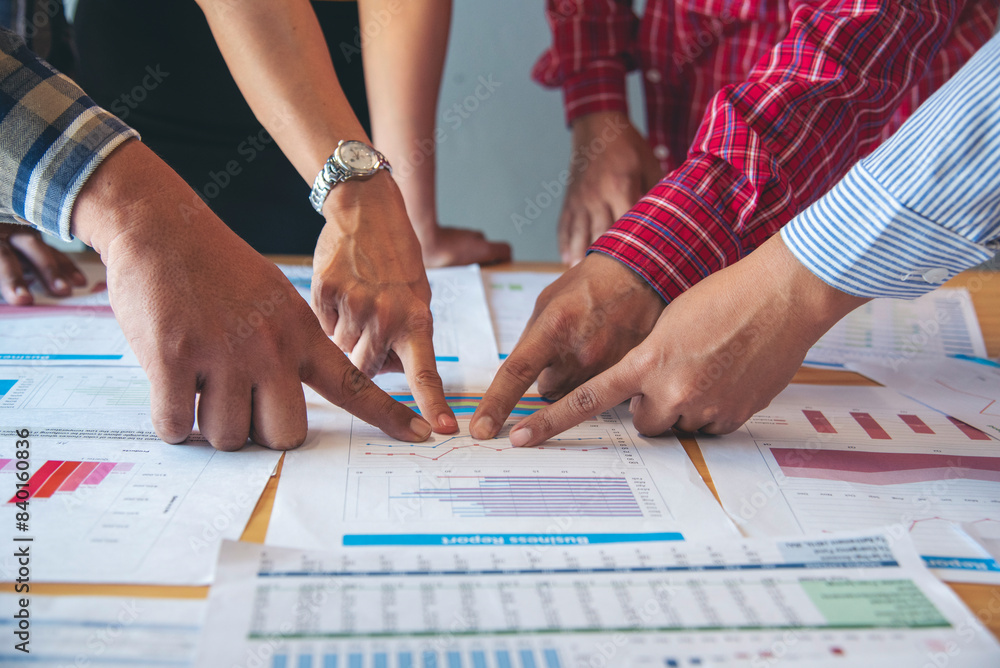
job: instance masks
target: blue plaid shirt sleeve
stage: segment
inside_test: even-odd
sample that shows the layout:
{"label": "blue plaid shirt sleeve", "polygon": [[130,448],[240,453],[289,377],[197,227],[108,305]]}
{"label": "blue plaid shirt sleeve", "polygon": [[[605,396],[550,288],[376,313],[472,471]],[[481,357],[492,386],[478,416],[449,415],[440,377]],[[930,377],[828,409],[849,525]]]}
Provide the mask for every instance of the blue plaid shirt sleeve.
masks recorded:
{"label": "blue plaid shirt sleeve", "polygon": [[20,38],[10,31],[0,29],[0,221],[27,224],[67,240],[71,240],[70,223],[73,205],[82,187],[101,162],[116,148],[130,138],[138,138],[138,134],[116,117],[95,104],[77,85],[34,55]]}

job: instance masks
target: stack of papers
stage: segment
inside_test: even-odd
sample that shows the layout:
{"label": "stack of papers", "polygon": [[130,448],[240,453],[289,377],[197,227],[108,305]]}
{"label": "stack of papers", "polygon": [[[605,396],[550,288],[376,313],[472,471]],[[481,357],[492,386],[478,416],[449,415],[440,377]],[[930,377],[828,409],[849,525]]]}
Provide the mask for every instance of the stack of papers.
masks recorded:
{"label": "stack of papers", "polygon": [[[396,442],[305,388],[310,428],[305,445],[285,454],[265,546],[237,542],[282,454],[251,445],[231,454],[213,450],[197,433],[177,447],[158,441],[149,420],[149,384],[99,289],[76,290],[72,298],[31,308],[0,307],[0,485],[12,493],[2,501],[14,510],[18,470],[15,432],[30,431],[29,520],[23,530],[11,521],[0,532],[11,544],[30,545],[32,582],[212,585],[209,601],[122,597],[32,596],[32,665],[61,666],[77,660],[123,666],[161,665],[384,668],[615,665],[878,665],[887,661],[972,666],[1000,664],[1000,645],[932,572],[947,580],[1000,584],[1000,416],[1000,366],[989,363],[968,292],[943,290],[911,303],[877,301],[848,317],[810,351],[807,363],[855,369],[907,394],[883,388],[791,387],[734,435],[698,439],[723,505],[718,505],[676,437],[645,438],[637,433],[624,406],[609,410],[535,448],[513,448],[506,437],[513,423],[546,405],[538,395],[524,396],[496,439],[471,438],[468,423],[501,361],[513,350],[539,296],[556,274],[495,272],[485,279],[476,266],[430,271],[437,363],[460,431],[418,443]],[[416,409],[402,374],[385,374],[376,382]],[[283,266],[304,299],[309,299],[311,268]],[[4,580],[15,581],[20,565],[11,551],[0,560]],[[0,652],[4,664],[30,658],[7,644]],[[18,610],[17,595],[4,594],[3,605]],[[116,628],[113,644],[101,639]]]}

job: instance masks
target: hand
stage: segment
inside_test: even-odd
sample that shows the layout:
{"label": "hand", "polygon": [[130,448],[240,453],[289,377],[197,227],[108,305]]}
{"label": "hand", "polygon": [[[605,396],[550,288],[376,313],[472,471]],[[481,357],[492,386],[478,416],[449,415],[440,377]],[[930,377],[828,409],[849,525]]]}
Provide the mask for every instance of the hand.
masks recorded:
{"label": "hand", "polygon": [[830,326],[866,300],[837,291],[812,274],[794,258],[777,235],[744,259],[701,281],[666,307],[649,337],[613,367],[580,386],[558,402],[522,420],[510,433],[510,440],[516,446],[535,445],[631,397],[634,423],[640,433],[653,436],[671,429],[719,434],[732,432],[765,406],[789,383],[810,348]]}
{"label": "hand", "polygon": [[312,288],[312,306],[324,330],[344,352],[350,353],[352,362],[369,378],[382,371],[404,371],[414,397],[422,413],[438,433],[453,433],[459,428],[444,395],[441,379],[437,372],[432,339],[431,293],[422,261],[418,242],[407,217],[402,199],[390,176],[383,172],[365,181],[351,181],[338,185],[330,193],[324,207],[327,223],[320,234],[315,252]]}
{"label": "hand", "polygon": [[646,140],[633,126],[626,115],[620,112],[599,112],[579,118],[573,124],[573,156],[570,163],[570,178],[558,225],[559,248],[564,263],[574,265],[582,261],[589,246],[635,204],[663,176],[662,171]]}
{"label": "hand", "polygon": [[665,303],[644,280],[623,264],[600,253],[593,253],[542,292],[524,332],[514,350],[500,368],[470,423],[470,431],[476,438],[487,439],[495,436],[517,402],[537,378],[539,390],[546,397],[557,398],[614,364],[647,336]]}
{"label": "hand", "polygon": [[431,233],[420,239],[424,265],[429,268],[475,264],[496,264],[511,261],[511,246],[503,242],[491,242],[480,231],[459,228],[441,227],[435,225],[431,230]]}
{"label": "hand", "polygon": [[300,445],[308,432],[302,381],[325,397],[396,438],[425,440],[431,427],[411,410],[394,401],[349,363],[340,350],[326,337],[310,309],[276,267],[232,233],[164,163],[138,141],[130,141],[115,150],[90,177],[75,204],[72,219],[73,232],[100,252],[108,270],[109,295],[118,321],[151,382],[152,421],[158,435],[169,443],[180,443],[190,434],[195,414],[195,396],[199,391],[198,422],[202,434],[216,449],[237,450],[249,438],[270,448],[285,449]]}
{"label": "hand", "polygon": [[81,286],[86,285],[86,279],[71,259],[60,251],[46,244],[38,231],[25,225],[5,223],[0,225],[0,294],[8,304],[23,306],[33,304],[34,299],[30,292],[24,274],[25,266],[30,267],[40,277],[49,293],[54,296],[68,296],[72,290],[72,285]]}

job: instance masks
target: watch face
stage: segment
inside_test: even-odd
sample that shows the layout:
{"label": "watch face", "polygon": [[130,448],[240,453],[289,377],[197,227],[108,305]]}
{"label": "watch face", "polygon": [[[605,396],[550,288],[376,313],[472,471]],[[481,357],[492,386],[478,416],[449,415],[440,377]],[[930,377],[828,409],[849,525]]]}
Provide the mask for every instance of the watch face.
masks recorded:
{"label": "watch face", "polygon": [[376,156],[374,151],[364,143],[356,141],[346,141],[338,148],[338,157],[343,164],[353,170],[360,172],[369,172],[375,168],[376,162]]}

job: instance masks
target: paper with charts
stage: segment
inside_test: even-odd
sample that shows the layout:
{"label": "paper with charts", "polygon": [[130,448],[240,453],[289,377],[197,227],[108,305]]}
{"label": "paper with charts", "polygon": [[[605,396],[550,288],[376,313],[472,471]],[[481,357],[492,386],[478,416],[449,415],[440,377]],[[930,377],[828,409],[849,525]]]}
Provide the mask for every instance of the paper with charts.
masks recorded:
{"label": "paper with charts", "polygon": [[[31,537],[33,581],[204,584],[211,580],[217,546],[223,538],[239,538],[281,454],[253,445],[234,453],[218,452],[197,436],[182,446],[165,444],[153,432],[149,415],[149,385],[139,368],[73,367],[34,369],[4,367],[0,374],[0,489],[7,490],[1,500],[13,518],[0,531],[0,538]],[[25,484],[29,519],[23,532],[14,525],[17,484]],[[15,430],[30,431],[27,466],[17,457]],[[11,550],[0,556],[0,579],[10,581],[17,568]]]}
{"label": "paper with charts", "polygon": [[[429,269],[427,275],[432,294],[431,306],[434,322],[433,342],[438,372],[445,387],[458,390],[486,390],[498,365],[498,354],[480,271],[478,265]],[[278,265],[307,301],[310,297],[312,267]],[[405,376],[402,372],[377,375],[374,382],[387,391],[409,391]]]}
{"label": "paper with charts", "polygon": [[532,314],[536,301],[542,290],[558,278],[560,274],[549,272],[516,272],[492,271],[484,279],[485,286],[500,358],[505,359],[512,351]]}
{"label": "paper with charts", "polygon": [[[29,608],[30,620],[30,654],[14,650],[16,639],[0,644],[0,665],[26,665],[32,668],[107,668],[149,668],[153,666],[180,668],[193,665],[207,603],[204,599],[145,598],[133,596],[81,596],[71,595],[49,596],[31,592]],[[17,609],[17,594],[0,594],[0,607],[5,613],[0,620],[0,631],[6,639],[14,639],[13,627],[17,622],[12,616]]]}
{"label": "paper with charts", "polygon": [[[310,432],[305,445],[286,454],[267,536],[268,544],[307,548],[373,545],[524,544],[575,544],[624,541],[675,541],[683,538],[739,535],[699,476],[679,442],[672,436],[649,439],[637,435],[624,408],[608,411],[534,448],[513,448],[506,437],[510,425],[545,403],[540,397],[524,397],[498,438],[482,442],[469,436],[468,422],[480,399],[475,395],[452,395],[449,400],[459,420],[460,432],[455,435],[434,435],[424,443],[397,442],[359,420],[314,398],[309,399]],[[412,405],[410,397],[397,398]]]}
{"label": "paper with charts", "polygon": [[317,667],[374,668],[457,667],[478,668],[555,668],[615,666],[922,666],[943,658],[951,668],[1000,665],[1000,646],[950,590],[927,572],[908,541],[872,535],[691,543],[563,547],[314,552],[226,542],[221,550],[217,581],[210,593],[206,625],[198,653],[198,666],[268,665],[276,668]]}
{"label": "paper with charts", "polygon": [[913,300],[887,299],[876,299],[856,309],[831,328],[807,353],[804,364],[823,368],[842,368],[846,363],[888,360],[903,360],[951,355],[986,357],[986,350],[975,309],[967,288],[939,289]]}
{"label": "paper with charts", "polygon": [[909,533],[924,560],[944,580],[1000,584],[1000,566],[986,550],[961,530],[961,523],[1000,524],[1000,444],[977,429],[914,402],[887,388],[792,385],[736,432],[722,437],[697,437],[724,508],[746,533],[756,536],[850,530],[887,525],[893,535]]}
{"label": "paper with charts", "polygon": [[83,365],[118,366],[140,366],[138,361],[131,349],[109,306],[42,306],[20,307],[0,305],[0,365],[67,366]]}
{"label": "paper with charts", "polygon": [[894,363],[880,363],[870,362],[849,364],[848,367],[921,403],[964,421],[995,437],[1000,439],[1000,364],[986,359],[937,358],[932,360],[917,359]]}

